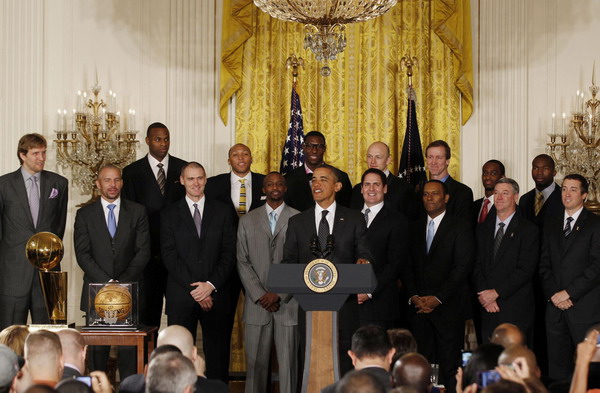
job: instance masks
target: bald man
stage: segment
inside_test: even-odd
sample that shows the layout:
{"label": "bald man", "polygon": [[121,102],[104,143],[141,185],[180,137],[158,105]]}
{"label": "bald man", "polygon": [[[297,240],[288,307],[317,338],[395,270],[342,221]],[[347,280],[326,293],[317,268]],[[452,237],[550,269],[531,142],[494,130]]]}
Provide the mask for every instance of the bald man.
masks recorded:
{"label": "bald man", "polygon": [[511,345],[504,350],[500,355],[498,359],[498,365],[505,365],[509,366],[513,364],[518,358],[523,358],[528,366],[529,370],[529,374],[528,377],[533,378],[539,379],[541,376],[541,372],[538,366],[536,356],[532,351],[525,347],[521,345]]}
{"label": "bald man", "polygon": [[63,372],[62,379],[70,379],[82,376],[85,370],[85,362],[87,350],[87,347],[80,332],[74,329],[63,329],[56,333],[60,340],[65,363]]}
{"label": "bald man", "polygon": [[29,334],[26,339],[24,349],[24,357],[32,378],[34,384],[39,384],[53,387],[62,379],[64,364],[61,342],[57,334],[46,330],[39,330]]}
{"label": "bald man", "polygon": [[[375,168],[384,172],[386,176],[387,192],[383,200],[387,206],[403,214],[410,220],[416,219],[418,212],[416,202],[414,189],[410,184],[403,179],[396,176],[390,172],[389,168],[392,158],[389,146],[382,142],[378,141],[371,144],[367,150],[366,161],[368,168]],[[361,184],[359,183],[352,190],[351,208],[359,210],[363,208],[364,200],[361,190]]]}
{"label": "bald man", "polygon": [[419,393],[429,393],[431,390],[431,367],[429,361],[422,355],[412,352],[414,353],[407,353],[398,359],[393,369],[392,378],[393,387],[399,387],[406,386],[414,388]]}
{"label": "bald man", "polygon": [[490,338],[490,342],[500,345],[506,348],[512,345],[525,345],[525,336],[521,330],[515,325],[510,323],[502,323],[496,327],[492,333]]}

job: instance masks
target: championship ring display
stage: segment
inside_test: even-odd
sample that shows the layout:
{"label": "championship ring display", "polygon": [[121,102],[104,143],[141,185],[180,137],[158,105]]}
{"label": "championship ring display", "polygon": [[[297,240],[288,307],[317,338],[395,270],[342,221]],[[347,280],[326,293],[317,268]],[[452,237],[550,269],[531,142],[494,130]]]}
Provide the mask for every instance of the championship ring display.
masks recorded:
{"label": "championship ring display", "polygon": [[109,283],[89,283],[89,300],[87,314],[87,329],[111,328],[128,330],[137,328],[138,322],[138,282],[131,283],[111,282]]}
{"label": "championship ring display", "polygon": [[323,293],[329,291],[336,285],[338,278],[338,274],[337,269],[333,263],[325,259],[315,259],[306,265],[304,272],[304,281],[308,288],[317,293]]}

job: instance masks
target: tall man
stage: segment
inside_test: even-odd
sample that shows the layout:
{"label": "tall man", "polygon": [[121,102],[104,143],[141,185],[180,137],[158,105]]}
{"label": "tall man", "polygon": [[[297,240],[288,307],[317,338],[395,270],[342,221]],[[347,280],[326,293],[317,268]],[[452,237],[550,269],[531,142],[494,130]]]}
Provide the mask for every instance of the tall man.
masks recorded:
{"label": "tall man", "polygon": [[263,191],[267,197],[265,207],[252,211],[240,219],[237,238],[237,266],[240,278],[245,289],[246,298],[244,310],[245,334],[245,345],[247,365],[246,393],[254,392],[259,393],[267,391],[267,379],[272,343],[274,338],[279,368],[280,392],[292,393],[296,387],[297,369],[298,331],[297,327],[298,311],[297,301],[293,299],[286,303],[281,301],[280,295],[267,291],[266,284],[269,267],[281,261],[289,217],[295,216],[299,212],[282,202],[287,188],[284,177],[275,171],[265,177],[263,184]]}
{"label": "tall man", "polygon": [[195,339],[198,321],[202,325],[203,347],[207,362],[206,373],[208,378],[219,379],[227,383],[229,363],[231,330],[233,324],[230,315],[231,294],[230,281],[232,273],[235,268],[235,233],[233,216],[228,206],[218,201],[206,198],[204,194],[206,179],[204,168],[198,162],[191,162],[183,167],[180,179],[186,190],[186,197],[163,210],[161,214],[161,231],[162,257],[169,274],[167,283],[166,310],[169,325],[181,325],[188,329]]}
{"label": "tall man", "polygon": [[[74,244],[77,261],[84,273],[80,307],[82,311],[87,312],[89,283],[101,283],[113,281],[124,282],[140,282],[140,292],[143,299],[144,289],[142,279],[143,271],[150,257],[150,241],[148,220],[145,208],[141,205],[121,198],[122,181],[120,169],[112,165],[107,165],[100,169],[96,183],[101,195],[97,201],[81,208],[77,211],[74,228]],[[135,347],[119,347],[119,369],[121,377],[124,378],[135,373]],[[89,350],[92,370],[106,370],[110,346],[91,346]]]}
{"label": "tall man", "polygon": [[360,323],[361,326],[375,324],[388,329],[396,327],[401,317],[400,301],[397,282],[399,278],[402,265],[408,257],[408,223],[405,217],[393,209],[389,207],[384,197],[388,191],[387,179],[384,173],[378,169],[372,167],[363,174],[361,182],[361,191],[364,204],[361,211],[364,215],[367,227],[367,241],[374,258],[372,264],[377,280],[377,286],[373,293],[358,295]]}
{"label": "tall man", "polygon": [[[375,142],[368,147],[366,159],[368,167],[377,169],[383,172],[386,176],[387,190],[385,194],[385,202],[388,207],[403,214],[409,219],[413,219],[417,218],[416,204],[413,187],[406,181],[394,175],[389,171],[388,167],[391,161],[391,156],[389,146],[382,142]],[[353,189],[351,204],[352,209],[361,209],[364,203],[362,192],[361,184],[356,184]]]}
{"label": "tall man", "polygon": [[[326,151],[326,144],[325,137],[320,131],[312,131],[305,135],[303,146],[303,152],[305,159],[305,164],[288,173],[286,176],[288,191],[285,198],[286,204],[300,211],[303,211],[313,207],[315,202],[312,197],[310,181],[316,168],[326,165],[324,162],[324,155]],[[336,175],[341,185],[340,189],[336,194],[336,200],[341,206],[349,207],[352,194],[352,185],[347,174],[335,167]]]}
{"label": "tall man", "polygon": [[477,240],[478,250],[474,273],[482,322],[481,338],[488,343],[495,328],[502,323],[512,323],[525,333],[530,346],[532,342],[532,333],[534,313],[534,304],[532,280],[537,266],[539,254],[539,235],[537,227],[526,219],[516,214],[519,194],[519,186],[513,179],[503,178],[498,180],[494,188],[494,193],[496,212],[490,212],[490,218],[477,228]]}
{"label": "tall man", "polygon": [[471,209],[472,209],[473,195],[472,190],[464,184],[457,181],[450,176],[448,172],[448,168],[451,157],[451,150],[449,145],[443,140],[437,140],[430,143],[426,149],[426,162],[431,180],[438,180],[444,183],[448,191],[449,197],[446,208],[448,212],[456,216],[468,218],[472,216]]}
{"label": "tall man", "polygon": [[[312,193],[315,206],[293,217],[289,221],[283,255],[282,263],[295,263],[306,264],[315,259],[310,247],[311,243],[317,236],[321,250],[325,250],[328,236],[332,234],[335,246],[328,259],[335,264],[354,263],[374,260],[368,247],[366,237],[366,227],[364,217],[358,212],[337,204],[336,195],[342,188],[342,184],[337,176],[338,170],[328,165],[315,168],[311,182]],[[345,354],[350,348],[351,336],[358,327],[358,309],[357,296],[351,295],[339,312],[340,329],[339,342],[339,352],[340,366],[342,373],[349,371],[353,367]],[[299,324],[304,321],[302,313]]]}
{"label": "tall man", "polygon": [[600,218],[586,209],[584,204],[588,191],[588,181],[578,173],[565,176],[562,184],[561,197],[565,210],[561,216],[547,219],[543,236],[543,243],[539,271],[545,296],[548,301],[546,309],[546,324],[548,345],[549,375],[555,381],[567,381],[573,369],[573,357],[576,344],[582,341],[588,328],[600,321]]}
{"label": "tall man", "polygon": [[466,220],[447,211],[446,206],[450,198],[445,184],[438,180],[429,180],[423,187],[423,201],[427,216],[415,222],[412,232],[411,243],[411,257],[405,272],[404,284],[413,307],[408,316],[410,325],[418,345],[419,352],[432,362],[440,364],[440,380],[451,393],[455,391],[454,375],[461,362],[461,350],[463,346],[465,313],[468,307],[467,281],[473,265],[475,249],[473,232]]}
{"label": "tall man", "polygon": [[481,198],[473,202],[474,221],[478,224],[480,224],[484,222],[488,215],[495,212],[494,201],[494,186],[498,180],[505,177],[505,167],[503,163],[497,160],[493,159],[488,161],[483,165],[482,170],[481,178],[484,189],[484,197]]}
{"label": "tall man", "polygon": [[166,292],[167,272],[160,257],[160,211],[165,207],[184,197],[185,191],[179,180],[181,169],[186,162],[169,154],[170,140],[170,132],[164,124],[156,122],[151,124],[148,128],[145,140],[148,147],[148,155],[127,166],[123,170],[123,183],[122,194],[124,199],[130,200],[145,206],[147,212],[150,232],[151,255],[144,271],[145,292],[144,294],[145,306],[141,313],[142,322],[150,326],[160,326],[163,306],[163,298]]}
{"label": "tall man", "polygon": [[36,269],[26,260],[24,251],[27,240],[36,233],[44,231],[51,232],[62,238],[64,234],[66,220],[68,197],[68,180],[52,172],[44,170],[47,144],[43,136],[38,134],[26,134],[19,141],[17,155],[21,166],[18,170],[0,177],[0,272],[0,330],[14,324],[26,324],[29,311],[33,323],[49,323],[48,317]]}

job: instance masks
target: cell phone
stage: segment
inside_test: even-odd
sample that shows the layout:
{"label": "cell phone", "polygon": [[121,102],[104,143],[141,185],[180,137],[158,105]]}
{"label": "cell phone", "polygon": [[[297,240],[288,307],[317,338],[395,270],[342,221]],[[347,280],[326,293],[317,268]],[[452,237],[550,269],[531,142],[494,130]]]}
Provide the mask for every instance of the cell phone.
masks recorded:
{"label": "cell phone", "polygon": [[468,363],[472,356],[472,351],[462,351],[462,366],[463,368],[466,367],[467,363]]}
{"label": "cell phone", "polygon": [[84,376],[80,377],[76,377],[75,379],[84,383],[90,387],[92,387],[92,383],[91,376]]}
{"label": "cell phone", "polygon": [[477,380],[478,385],[482,388],[484,388],[494,383],[498,382],[501,378],[500,374],[497,371],[493,370],[489,370],[487,371],[482,371],[478,373]]}
{"label": "cell phone", "polygon": [[600,347],[600,335],[599,333],[597,340],[597,347]]}

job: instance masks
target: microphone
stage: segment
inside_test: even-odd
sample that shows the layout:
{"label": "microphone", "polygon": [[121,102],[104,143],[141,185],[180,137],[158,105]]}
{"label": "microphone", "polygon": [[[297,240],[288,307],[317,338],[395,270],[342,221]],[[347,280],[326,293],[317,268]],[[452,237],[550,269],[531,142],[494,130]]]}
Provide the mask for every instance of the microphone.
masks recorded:
{"label": "microphone", "polygon": [[315,235],[311,238],[310,245],[310,249],[312,254],[318,259],[321,253],[319,241],[319,239],[317,235]]}
{"label": "microphone", "polygon": [[333,252],[334,247],[335,243],[335,239],[333,235],[328,235],[327,238],[326,244],[326,248],[324,252],[323,253],[323,257],[326,258]]}

